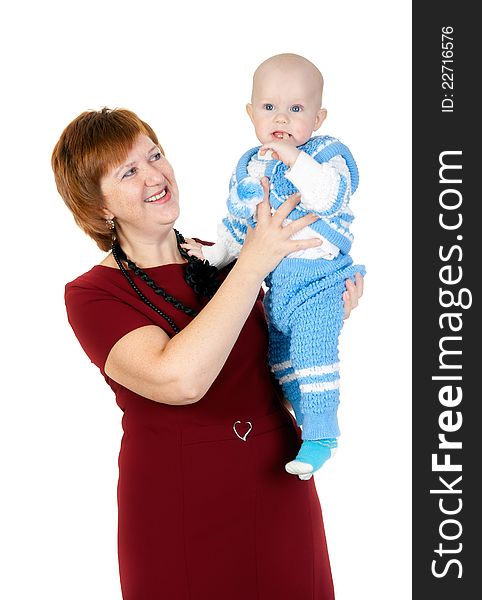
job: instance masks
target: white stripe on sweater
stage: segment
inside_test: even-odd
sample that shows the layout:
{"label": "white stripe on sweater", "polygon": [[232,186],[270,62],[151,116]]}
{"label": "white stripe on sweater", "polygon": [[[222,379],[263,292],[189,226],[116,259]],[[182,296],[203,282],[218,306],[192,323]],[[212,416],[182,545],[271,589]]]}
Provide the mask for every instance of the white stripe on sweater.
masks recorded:
{"label": "white stripe on sweater", "polygon": [[300,379],[305,377],[322,375],[330,373],[338,372],[339,370],[340,363],[339,362],[331,364],[320,366],[316,366],[298,370],[295,370],[295,372]]}
{"label": "white stripe on sweater", "polygon": [[301,384],[300,389],[301,393],[319,392],[336,389],[340,388],[339,387],[339,379],[334,381],[325,382],[321,382],[306,384]]}
{"label": "white stripe on sweater", "polygon": [[284,362],[273,365],[271,368],[272,371],[275,372],[287,369],[292,367],[292,362],[288,360]]}
{"label": "white stripe on sweater", "polygon": [[295,373],[291,373],[287,375],[280,378],[279,381],[279,382],[281,385],[297,379],[297,377]]}

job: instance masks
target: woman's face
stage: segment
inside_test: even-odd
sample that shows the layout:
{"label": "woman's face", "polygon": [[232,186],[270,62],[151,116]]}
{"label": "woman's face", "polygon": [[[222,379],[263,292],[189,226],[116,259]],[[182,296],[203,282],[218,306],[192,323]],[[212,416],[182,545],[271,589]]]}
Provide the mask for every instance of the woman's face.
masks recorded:
{"label": "woman's face", "polygon": [[179,216],[179,198],[178,189],[173,169],[156,144],[147,135],[139,135],[122,165],[113,168],[99,181],[104,200],[104,215],[106,219],[115,218],[117,232],[129,238],[130,234],[136,237],[156,237],[159,233],[159,227],[163,225],[171,226]]}

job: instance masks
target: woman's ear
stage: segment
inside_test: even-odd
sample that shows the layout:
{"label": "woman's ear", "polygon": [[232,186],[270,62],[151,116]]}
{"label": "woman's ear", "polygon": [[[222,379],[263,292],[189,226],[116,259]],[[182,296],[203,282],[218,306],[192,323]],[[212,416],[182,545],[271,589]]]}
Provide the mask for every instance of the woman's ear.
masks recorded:
{"label": "woman's ear", "polygon": [[101,209],[102,211],[103,218],[107,220],[111,220],[114,219],[114,215],[111,212],[111,211],[104,207],[104,208]]}
{"label": "woman's ear", "polygon": [[320,108],[315,118],[315,122],[314,126],[313,131],[315,131],[319,129],[326,118],[327,114],[327,110],[323,108]]}

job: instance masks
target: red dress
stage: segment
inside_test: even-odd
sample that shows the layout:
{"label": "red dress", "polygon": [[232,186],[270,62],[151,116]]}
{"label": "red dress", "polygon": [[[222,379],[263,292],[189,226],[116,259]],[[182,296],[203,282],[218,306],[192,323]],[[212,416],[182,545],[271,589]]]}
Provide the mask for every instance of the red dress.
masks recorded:
{"label": "red dress", "polygon": [[[146,399],[121,386],[106,376],[102,368],[113,345],[128,332],[143,326],[156,324],[173,336],[170,326],[137,296],[118,269],[98,265],[66,286],[66,303],[69,321],[85,352],[99,368],[116,395],[116,400],[123,413],[123,434],[119,456],[118,505],[118,552],[123,600],[332,600],[334,595],[320,505],[313,479],[304,482],[285,472],[284,464],[295,457],[300,445],[300,432],[288,411],[281,406],[279,391],[267,367],[267,329],[260,295],[224,367],[206,395],[197,403],[185,406],[166,405]],[[200,310],[204,304],[184,281],[185,264],[170,264],[146,270],[155,282],[188,306]],[[165,302],[134,276],[135,281],[145,294],[181,328],[189,323],[190,317]]]}

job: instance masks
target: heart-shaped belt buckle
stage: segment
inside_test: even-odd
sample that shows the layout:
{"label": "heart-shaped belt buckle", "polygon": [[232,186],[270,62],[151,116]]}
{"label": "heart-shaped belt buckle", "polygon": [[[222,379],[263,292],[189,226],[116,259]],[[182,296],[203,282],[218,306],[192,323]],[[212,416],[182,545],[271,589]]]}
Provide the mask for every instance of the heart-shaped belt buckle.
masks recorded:
{"label": "heart-shaped belt buckle", "polygon": [[236,428],[236,425],[243,423],[242,422],[238,420],[233,425],[233,429],[238,438],[243,441],[247,441],[247,437],[253,428],[252,423],[248,421],[244,422],[249,425],[249,428],[247,432],[242,436],[239,434]]}

